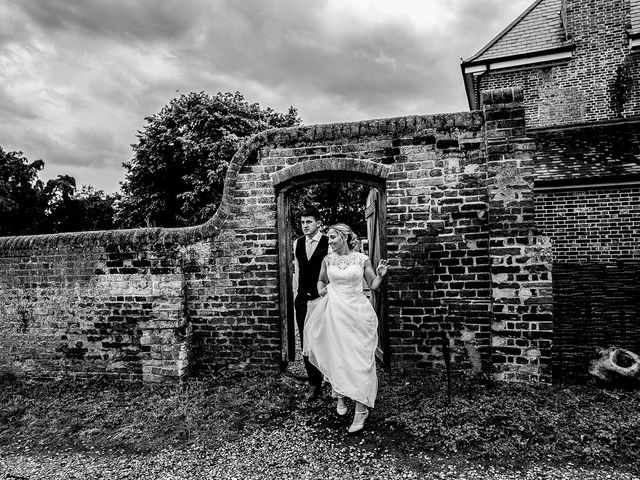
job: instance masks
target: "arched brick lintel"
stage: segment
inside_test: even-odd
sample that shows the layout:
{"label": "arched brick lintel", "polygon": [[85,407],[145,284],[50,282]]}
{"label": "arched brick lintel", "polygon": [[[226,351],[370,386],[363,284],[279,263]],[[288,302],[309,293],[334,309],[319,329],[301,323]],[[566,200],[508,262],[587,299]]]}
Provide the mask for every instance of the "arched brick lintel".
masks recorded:
{"label": "arched brick lintel", "polygon": [[354,174],[361,174],[368,177],[375,177],[384,180],[388,177],[390,169],[388,165],[381,164],[367,160],[351,158],[333,158],[329,157],[316,160],[312,160],[298,163],[287,167],[271,174],[274,187],[277,189],[286,184],[295,178],[307,176],[324,172],[329,172],[333,174],[337,172],[348,172]]}

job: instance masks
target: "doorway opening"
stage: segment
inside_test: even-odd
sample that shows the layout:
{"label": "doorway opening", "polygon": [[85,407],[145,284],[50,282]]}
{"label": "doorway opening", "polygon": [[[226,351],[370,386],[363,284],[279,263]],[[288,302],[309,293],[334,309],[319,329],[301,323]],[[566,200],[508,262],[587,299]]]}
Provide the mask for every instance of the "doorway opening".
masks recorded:
{"label": "doorway opening", "polygon": [[[301,344],[295,320],[294,302],[296,287],[293,249],[295,240],[303,235],[299,223],[300,214],[305,208],[316,207],[323,217],[323,233],[330,225],[340,222],[348,224],[362,241],[363,253],[367,254],[375,268],[381,258],[386,258],[386,189],[384,179],[364,176],[355,172],[325,172],[293,179],[277,191],[277,206],[280,270],[281,354],[282,368],[297,377],[307,376],[302,363]],[[390,357],[387,314],[387,289],[385,281],[377,291],[367,292],[378,316],[379,322],[377,358],[385,368],[390,368]]]}

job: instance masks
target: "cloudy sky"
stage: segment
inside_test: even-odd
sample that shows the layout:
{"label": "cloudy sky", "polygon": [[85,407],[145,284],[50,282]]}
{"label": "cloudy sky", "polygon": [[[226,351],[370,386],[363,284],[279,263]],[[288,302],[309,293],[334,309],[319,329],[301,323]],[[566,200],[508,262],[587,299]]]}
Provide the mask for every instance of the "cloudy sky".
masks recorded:
{"label": "cloudy sky", "polygon": [[193,91],[244,93],[246,100],[284,112],[291,104],[297,108],[305,124],[323,123],[468,110],[459,64],[461,56],[467,59],[529,6],[533,0],[55,0],[0,0],[0,146],[9,151],[21,150],[30,160],[43,159],[46,166],[41,176],[45,179],[61,174],[74,175],[79,185],[90,184],[109,192],[117,191],[125,173],[121,163],[131,158],[131,144],[136,142],[136,132],[144,126],[144,118],[157,112],[174,97]]}

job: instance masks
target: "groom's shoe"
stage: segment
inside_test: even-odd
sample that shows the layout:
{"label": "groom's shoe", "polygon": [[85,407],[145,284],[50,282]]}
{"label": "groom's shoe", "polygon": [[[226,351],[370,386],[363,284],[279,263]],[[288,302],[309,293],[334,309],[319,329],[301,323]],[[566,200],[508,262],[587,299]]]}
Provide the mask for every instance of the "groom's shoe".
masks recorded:
{"label": "groom's shoe", "polygon": [[365,410],[360,412],[356,410],[354,416],[353,422],[349,428],[347,433],[355,433],[361,431],[364,427],[365,421],[369,414],[368,409],[365,408]]}
{"label": "groom's shoe", "polygon": [[322,387],[320,386],[309,386],[308,392],[307,393],[305,397],[305,401],[307,402],[311,402],[317,400],[321,395],[322,391]]}

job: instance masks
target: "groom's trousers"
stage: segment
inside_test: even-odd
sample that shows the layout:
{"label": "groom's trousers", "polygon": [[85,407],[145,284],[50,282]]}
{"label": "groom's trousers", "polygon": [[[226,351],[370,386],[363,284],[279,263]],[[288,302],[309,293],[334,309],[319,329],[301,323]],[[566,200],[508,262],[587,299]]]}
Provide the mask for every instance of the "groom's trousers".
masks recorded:
{"label": "groom's trousers", "polygon": [[[304,347],[303,333],[304,331],[304,323],[307,311],[307,302],[312,299],[305,293],[299,293],[295,299],[295,303],[296,321],[300,337],[301,346]],[[304,364],[309,380],[309,386],[322,387],[323,375],[309,360],[308,356],[303,356]]]}

